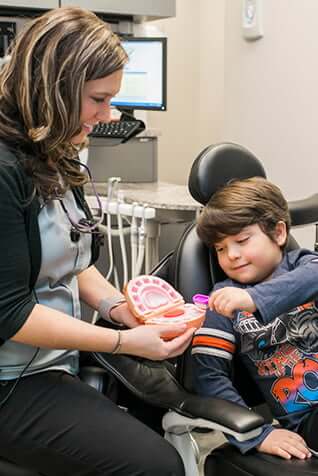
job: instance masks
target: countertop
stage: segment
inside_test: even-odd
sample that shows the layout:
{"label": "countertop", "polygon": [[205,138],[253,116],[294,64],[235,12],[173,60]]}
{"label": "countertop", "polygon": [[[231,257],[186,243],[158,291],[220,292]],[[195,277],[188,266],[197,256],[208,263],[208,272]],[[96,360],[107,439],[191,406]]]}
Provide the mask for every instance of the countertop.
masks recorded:
{"label": "countertop", "polygon": [[[198,211],[202,207],[200,203],[194,200],[189,193],[187,186],[183,185],[174,184],[166,182],[150,182],[128,183],[120,182],[118,188],[123,194],[124,202],[131,203],[135,202],[155,208],[156,212],[154,221],[160,223],[171,223],[190,222],[194,220]],[[94,208],[96,201],[90,184],[85,185],[85,192],[87,196],[89,205]],[[95,185],[97,192],[101,197],[106,197],[107,193],[107,183],[97,183]]]}
{"label": "countertop", "polygon": [[[183,185],[174,184],[166,182],[152,182],[128,183],[120,182],[118,188],[122,191],[126,202],[131,203],[136,201],[158,209],[188,211],[194,212],[201,208],[201,204],[192,198],[188,190],[187,186]],[[107,183],[97,183],[95,185],[97,192],[102,196],[107,196]],[[87,195],[93,195],[91,185],[87,184],[85,187],[85,191]]]}

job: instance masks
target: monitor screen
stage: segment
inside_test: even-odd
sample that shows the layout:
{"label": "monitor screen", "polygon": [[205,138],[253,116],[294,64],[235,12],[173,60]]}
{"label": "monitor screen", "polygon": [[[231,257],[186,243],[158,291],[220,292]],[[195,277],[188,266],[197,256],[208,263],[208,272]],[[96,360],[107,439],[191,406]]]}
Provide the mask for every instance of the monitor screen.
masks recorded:
{"label": "monitor screen", "polygon": [[125,67],[121,89],[118,95],[111,100],[111,105],[128,109],[159,110],[166,110],[166,77],[167,73],[166,58],[166,38],[135,38],[123,39],[122,43],[129,57],[129,61]]}

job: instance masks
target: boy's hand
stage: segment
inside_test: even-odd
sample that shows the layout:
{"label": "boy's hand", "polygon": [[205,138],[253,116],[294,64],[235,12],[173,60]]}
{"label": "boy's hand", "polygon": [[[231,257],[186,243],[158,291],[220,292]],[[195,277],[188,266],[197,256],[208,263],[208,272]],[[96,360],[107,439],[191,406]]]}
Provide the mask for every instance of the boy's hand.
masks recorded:
{"label": "boy's hand", "polygon": [[240,310],[245,311],[252,313],[256,311],[256,307],[249,293],[245,290],[233,287],[225,287],[212,293],[209,299],[209,303],[208,305],[211,310],[215,311],[220,314],[230,318],[234,318],[234,311]]}
{"label": "boy's hand", "polygon": [[293,457],[300,459],[306,459],[311,457],[311,453],[307,447],[305,442],[302,437],[298,434],[294,432],[288,430],[282,429],[274,429],[263,441],[257,448],[258,451],[261,452],[278,456],[284,459],[290,459]]}

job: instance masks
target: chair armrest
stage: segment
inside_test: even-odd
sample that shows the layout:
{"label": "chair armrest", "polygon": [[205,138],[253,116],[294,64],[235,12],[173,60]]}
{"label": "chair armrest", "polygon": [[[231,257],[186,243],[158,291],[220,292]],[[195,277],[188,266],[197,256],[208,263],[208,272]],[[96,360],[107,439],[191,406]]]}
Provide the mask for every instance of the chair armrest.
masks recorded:
{"label": "chair armrest", "polygon": [[318,222],[318,194],[315,194],[305,199],[288,202],[288,206],[291,217],[292,226],[303,225],[310,224]]}
{"label": "chair armrest", "polygon": [[[209,419],[199,418],[191,418],[180,414],[174,411],[167,412],[163,418],[162,424],[165,432],[177,435],[192,431],[193,429],[198,428],[219,431],[223,433],[231,435],[239,441],[244,441],[256,437],[262,433],[262,418],[251,410],[248,421],[243,411],[242,419],[231,420],[231,415],[227,415],[223,424],[220,423],[221,419],[217,417],[215,421]],[[237,410],[232,413],[237,416],[239,412]],[[231,402],[222,401],[222,404],[226,404]],[[243,406],[239,408],[246,410]],[[247,430],[248,427],[253,429]],[[237,430],[233,429],[237,426]],[[218,410],[216,408],[216,415]]]}
{"label": "chair armrest", "polygon": [[250,433],[257,429],[260,434],[260,428],[264,423],[263,417],[248,409],[237,404],[216,398],[202,397],[186,391],[176,379],[173,373],[173,366],[166,362],[157,362],[125,355],[115,355],[104,353],[94,353],[92,354],[99,364],[113,375],[138,398],[154,406],[174,411],[190,419],[194,418],[198,422],[202,419],[214,424],[219,429],[223,427],[225,432],[232,434],[243,434],[247,438],[251,438]]}
{"label": "chair armrest", "polygon": [[185,398],[177,412],[191,419],[196,419],[225,428],[227,433],[235,432],[239,434],[244,434],[256,430],[264,424],[264,418],[252,410],[236,403],[213,397],[203,397],[185,392]]}

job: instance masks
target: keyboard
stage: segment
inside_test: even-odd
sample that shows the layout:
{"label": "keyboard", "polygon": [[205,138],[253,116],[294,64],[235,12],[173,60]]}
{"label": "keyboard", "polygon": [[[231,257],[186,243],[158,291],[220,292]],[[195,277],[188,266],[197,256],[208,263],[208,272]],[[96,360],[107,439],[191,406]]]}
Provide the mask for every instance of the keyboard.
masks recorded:
{"label": "keyboard", "polygon": [[121,142],[125,142],[137,134],[141,132],[145,129],[145,124],[140,120],[124,120],[120,121],[116,121],[108,123],[101,123],[95,126],[90,136],[92,137],[117,139],[121,139]]}

